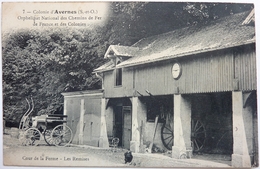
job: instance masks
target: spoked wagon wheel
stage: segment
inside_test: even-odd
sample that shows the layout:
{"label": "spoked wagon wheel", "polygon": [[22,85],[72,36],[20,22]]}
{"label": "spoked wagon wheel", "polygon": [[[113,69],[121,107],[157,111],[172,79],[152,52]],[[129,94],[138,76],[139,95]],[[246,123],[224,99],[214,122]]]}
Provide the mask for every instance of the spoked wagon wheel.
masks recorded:
{"label": "spoked wagon wheel", "polygon": [[172,123],[166,121],[163,125],[161,129],[161,139],[163,144],[168,150],[172,150],[173,142],[174,138],[173,129]]}
{"label": "spoked wagon wheel", "polygon": [[42,136],[40,132],[37,128],[28,128],[30,129],[26,130],[23,136],[23,144],[29,146],[37,146],[40,142],[42,138],[41,138]]}
{"label": "spoked wagon wheel", "polygon": [[45,142],[49,145],[52,146],[50,145],[54,145],[53,140],[52,142],[52,137],[51,136],[52,130],[48,129],[46,129],[43,134]]}
{"label": "spoked wagon wheel", "polygon": [[57,146],[67,146],[72,140],[72,131],[67,125],[63,124],[56,126],[52,131],[51,135],[52,143]]}
{"label": "spoked wagon wheel", "polygon": [[199,120],[192,120],[191,129],[191,139],[192,143],[193,151],[196,152],[203,148],[205,142],[206,136],[206,132],[205,127],[201,121]]}

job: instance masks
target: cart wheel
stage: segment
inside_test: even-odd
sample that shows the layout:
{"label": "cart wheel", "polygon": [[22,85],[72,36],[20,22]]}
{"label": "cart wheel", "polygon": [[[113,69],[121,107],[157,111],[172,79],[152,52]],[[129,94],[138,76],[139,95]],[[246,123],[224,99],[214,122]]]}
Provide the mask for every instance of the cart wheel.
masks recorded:
{"label": "cart wheel", "polygon": [[66,125],[63,124],[56,126],[52,131],[51,135],[52,143],[57,146],[67,146],[72,140],[72,130]]}
{"label": "cart wheel", "polygon": [[162,127],[161,130],[161,139],[163,144],[168,150],[172,150],[174,136],[172,126],[171,126],[169,122],[169,124],[165,122]]}
{"label": "cart wheel", "polygon": [[29,146],[37,146],[41,140],[41,135],[40,131],[36,128],[28,128],[30,129],[26,130],[23,136],[23,142],[24,140],[23,144]]}
{"label": "cart wheel", "polygon": [[206,131],[204,126],[200,120],[192,120],[191,131],[191,138],[193,150],[195,152],[199,151],[204,145],[206,137]]}
{"label": "cart wheel", "polygon": [[48,129],[46,129],[43,134],[45,142],[50,146],[55,144],[53,142],[52,140],[52,137],[51,136],[52,130]]}

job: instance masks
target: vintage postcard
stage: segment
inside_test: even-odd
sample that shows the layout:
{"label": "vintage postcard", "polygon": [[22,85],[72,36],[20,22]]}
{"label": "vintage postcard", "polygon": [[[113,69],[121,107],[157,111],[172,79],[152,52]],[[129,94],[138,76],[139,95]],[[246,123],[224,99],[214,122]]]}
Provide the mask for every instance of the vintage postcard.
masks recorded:
{"label": "vintage postcard", "polygon": [[259,167],[257,92],[256,36],[255,3],[196,2],[103,1],[83,2],[48,2],[2,2],[1,20],[2,52],[3,126],[3,167],[22,167],[112,167],[222,167],[226,168],[239,167]]}

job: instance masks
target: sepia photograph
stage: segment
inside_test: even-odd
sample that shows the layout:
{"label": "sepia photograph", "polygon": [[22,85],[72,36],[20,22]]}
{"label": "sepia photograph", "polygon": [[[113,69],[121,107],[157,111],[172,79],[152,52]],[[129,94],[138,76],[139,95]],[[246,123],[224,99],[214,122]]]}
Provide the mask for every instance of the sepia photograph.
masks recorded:
{"label": "sepia photograph", "polygon": [[3,167],[81,167],[160,168],[164,167],[207,168],[259,168],[257,89],[256,10],[255,3],[245,2],[204,2],[116,1],[49,1],[35,2],[2,2],[1,16],[2,116],[3,127],[2,135]]}

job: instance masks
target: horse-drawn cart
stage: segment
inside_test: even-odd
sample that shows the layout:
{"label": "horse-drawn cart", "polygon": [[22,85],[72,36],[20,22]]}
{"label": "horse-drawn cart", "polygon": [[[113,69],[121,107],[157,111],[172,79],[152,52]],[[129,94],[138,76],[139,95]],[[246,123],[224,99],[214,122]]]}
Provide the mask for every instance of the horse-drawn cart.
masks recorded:
{"label": "horse-drawn cart", "polygon": [[48,115],[43,115],[31,117],[31,114],[33,110],[34,106],[33,100],[31,98],[31,106],[30,103],[26,98],[27,104],[28,102],[29,107],[25,114],[23,116],[19,125],[20,133],[19,139],[22,144],[23,145],[32,146],[36,146],[43,141],[44,141],[49,145],[61,146],[65,146],[69,145],[72,140],[72,131],[69,126],[66,125],[67,120],[67,116],[65,115],[52,114]]}

